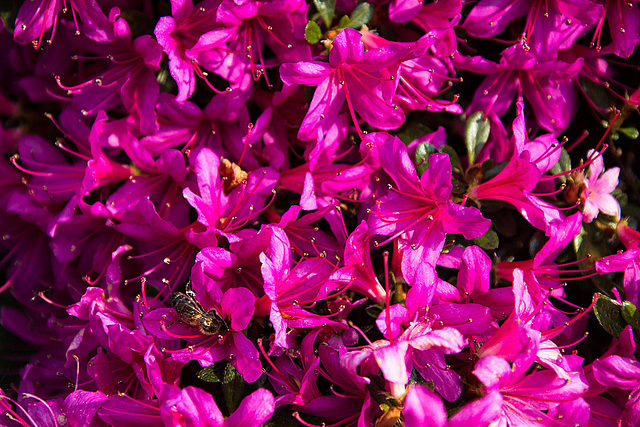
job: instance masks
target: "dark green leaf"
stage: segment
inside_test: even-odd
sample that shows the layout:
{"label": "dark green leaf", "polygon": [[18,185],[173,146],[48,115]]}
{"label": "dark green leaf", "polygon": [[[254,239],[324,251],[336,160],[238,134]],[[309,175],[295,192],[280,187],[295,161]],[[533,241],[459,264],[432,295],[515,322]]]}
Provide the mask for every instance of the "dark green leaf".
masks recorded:
{"label": "dark green leaf", "polygon": [[468,184],[465,183],[459,180],[454,177],[453,176],[451,181],[453,186],[452,191],[453,194],[455,194],[459,195],[464,194],[468,191],[469,187]]}
{"label": "dark green leaf", "polygon": [[621,313],[624,320],[630,325],[631,325],[634,330],[640,333],[640,314],[634,304],[628,301],[624,301],[621,308]]}
{"label": "dark green leaf", "polygon": [[452,169],[454,173],[462,174],[463,171],[459,157],[457,153],[454,148],[448,145],[446,145],[440,148],[440,152],[444,153],[449,155],[451,164],[452,164]]}
{"label": "dark green leaf", "polygon": [[244,387],[245,383],[242,376],[231,364],[227,364],[225,368],[224,377],[222,382],[223,393],[226,405],[229,413],[233,413],[236,410],[244,396]]}
{"label": "dark green leaf", "polygon": [[335,11],[335,7],[336,1],[334,0],[314,0],[314,5],[315,3],[316,8],[322,17],[324,24],[327,28],[329,28],[333,19]]}
{"label": "dark green leaf", "polygon": [[365,310],[368,315],[372,318],[377,319],[380,314],[382,311],[382,307],[378,305],[374,305],[367,307]]}
{"label": "dark green leaf", "polygon": [[211,366],[205,367],[198,371],[197,376],[200,379],[207,382],[216,383],[221,381],[214,371],[214,367],[213,365]]}
{"label": "dark green leaf", "polygon": [[372,5],[368,3],[364,2],[359,4],[354,10],[350,16],[349,28],[353,28],[359,30],[361,27],[369,22],[373,16],[374,10]]}
{"label": "dark green leaf", "polygon": [[486,250],[493,250],[497,248],[499,244],[499,240],[498,236],[496,232],[493,228],[489,228],[489,230],[482,236],[478,238],[473,239],[473,242],[477,245]]}
{"label": "dark green leaf", "polygon": [[466,122],[465,135],[465,143],[469,159],[469,165],[473,165],[476,157],[488,139],[490,131],[490,123],[488,119],[484,117],[484,113],[479,111],[471,115]]}
{"label": "dark green leaf", "polygon": [[322,32],[318,24],[314,21],[309,21],[305,28],[305,38],[309,44],[313,44],[317,43],[321,40],[322,36]]}
{"label": "dark green leaf", "polygon": [[580,82],[586,95],[594,104],[603,109],[608,109],[610,106],[610,97],[607,91],[604,86],[586,78],[581,78]]}
{"label": "dark green leaf", "polygon": [[430,128],[420,122],[414,121],[407,121],[403,126],[400,132],[396,136],[401,139],[404,144],[408,146],[410,144],[415,140],[423,136],[428,133],[432,132]]}
{"label": "dark green leaf", "polygon": [[485,172],[483,176],[483,180],[484,182],[488,181],[498,175],[505,168],[508,163],[508,161],[503,161],[494,166],[489,170]]}
{"label": "dark green leaf", "polygon": [[[571,159],[568,153],[563,146],[561,149],[561,155],[559,161],[554,165],[550,171],[551,174],[556,175],[562,174],[567,172],[571,170]],[[566,175],[561,175],[558,177],[562,184],[566,182]]]}
{"label": "dark green leaf", "polygon": [[610,334],[615,337],[618,337],[626,325],[621,313],[621,307],[623,306],[616,301],[603,295],[600,295],[594,307],[594,311],[597,319],[601,326]]}

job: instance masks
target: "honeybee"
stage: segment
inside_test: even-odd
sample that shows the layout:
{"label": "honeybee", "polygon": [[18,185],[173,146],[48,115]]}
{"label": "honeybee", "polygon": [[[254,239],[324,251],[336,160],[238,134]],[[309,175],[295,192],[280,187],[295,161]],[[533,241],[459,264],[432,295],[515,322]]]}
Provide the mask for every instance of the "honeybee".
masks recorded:
{"label": "honeybee", "polygon": [[185,293],[177,292],[173,293],[172,298],[172,306],[181,319],[184,323],[197,328],[203,335],[217,335],[221,339],[228,331],[228,325],[226,320],[214,309],[205,311],[201,304],[197,301],[195,292],[193,291],[190,281],[186,287]]}

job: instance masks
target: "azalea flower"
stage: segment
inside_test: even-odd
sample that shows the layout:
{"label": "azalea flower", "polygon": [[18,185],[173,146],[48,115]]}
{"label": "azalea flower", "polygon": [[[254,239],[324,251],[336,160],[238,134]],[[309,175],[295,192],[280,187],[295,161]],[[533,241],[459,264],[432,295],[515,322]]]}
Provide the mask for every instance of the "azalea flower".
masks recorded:
{"label": "azalea flower", "polygon": [[[395,45],[389,45],[376,49],[366,51],[359,32],[346,28],[333,40],[328,63],[316,61],[312,62],[284,63],[279,71],[283,80],[287,85],[300,84],[318,86],[298,134],[299,138],[305,140],[315,139],[317,135],[316,129],[320,126],[326,128],[334,122],[346,100],[350,114],[357,128],[360,129],[355,112],[361,115],[365,121],[380,129],[393,129],[398,127],[404,122],[404,112],[392,104],[391,99],[393,94],[383,90],[385,85],[392,83],[389,75],[386,84],[381,75],[382,70],[395,63],[401,56],[406,54],[407,47]],[[392,76],[397,77],[397,71]],[[359,130],[362,139],[365,138]]]}
{"label": "azalea flower", "polygon": [[405,233],[410,233],[407,246],[411,248],[403,252],[403,276],[411,284],[415,275],[413,265],[419,262],[427,262],[435,265],[445,240],[445,233],[462,234],[467,238],[479,237],[487,231],[490,221],[483,217],[478,209],[459,205],[450,200],[452,188],[451,181],[451,165],[447,155],[436,153],[428,157],[429,167],[419,179],[417,172],[408,155],[406,146],[397,138],[389,138],[380,148],[380,164],[396,185],[390,185],[387,194],[375,201],[374,207],[370,208],[368,221],[371,234],[392,236],[381,242],[374,240],[378,245],[382,245]]}
{"label": "azalea flower", "polygon": [[597,217],[599,212],[613,216],[616,220],[620,220],[620,206],[615,197],[611,194],[616,188],[618,184],[618,178],[620,170],[617,166],[604,172],[604,162],[602,158],[602,153],[594,150],[589,150],[586,157],[590,160],[588,172],[585,172],[583,168],[575,172],[572,177],[572,185],[566,190],[569,194],[568,201],[576,198],[580,201],[584,216],[584,221],[588,223],[593,221]]}

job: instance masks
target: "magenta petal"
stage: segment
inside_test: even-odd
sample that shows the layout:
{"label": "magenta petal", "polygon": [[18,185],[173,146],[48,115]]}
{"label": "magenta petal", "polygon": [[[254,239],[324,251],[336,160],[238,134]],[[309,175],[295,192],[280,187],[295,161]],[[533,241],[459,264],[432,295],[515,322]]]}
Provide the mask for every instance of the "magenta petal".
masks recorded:
{"label": "magenta petal", "polygon": [[489,425],[498,419],[502,413],[503,409],[503,399],[500,391],[494,391],[479,399],[475,400],[465,406],[449,420],[448,427],[458,427],[481,426]]}
{"label": "magenta petal", "polygon": [[280,75],[284,83],[288,85],[303,84],[313,86],[318,85],[327,79],[332,71],[330,66],[328,64],[319,62],[299,62],[297,63],[286,63],[281,65],[280,70]]}
{"label": "magenta petal", "polygon": [[601,258],[596,261],[596,270],[601,274],[623,271],[628,267],[630,263],[640,256],[640,249],[631,249],[620,254],[616,254]]}
{"label": "magenta petal", "polygon": [[248,396],[244,398],[239,406],[236,410],[225,422],[225,427],[257,427],[262,426],[265,422],[271,418],[275,409],[275,400],[270,392],[265,389],[259,389]]}
{"label": "magenta petal", "polygon": [[433,266],[427,263],[420,263],[416,268],[415,279],[413,285],[407,294],[406,303],[406,307],[411,318],[420,309],[431,304],[433,298],[436,291],[437,283],[437,277],[435,269]]}
{"label": "magenta petal", "polygon": [[473,374],[486,386],[488,390],[495,390],[499,388],[501,382],[506,376],[507,380],[511,373],[511,366],[505,359],[495,356],[486,356],[479,360],[476,364]]}
{"label": "magenta petal", "polygon": [[446,354],[452,354],[459,353],[465,346],[468,342],[458,330],[448,327],[431,331],[419,336],[411,337],[410,344],[414,349],[419,350],[437,349]]}
{"label": "magenta petal", "polygon": [[337,67],[346,62],[356,63],[362,60],[364,55],[364,44],[361,39],[362,35],[357,31],[351,28],[347,28],[340,32],[333,42],[333,46],[329,55],[329,62],[332,67]]}
{"label": "magenta petal", "polygon": [[232,358],[232,364],[242,375],[245,381],[252,383],[262,376],[262,367],[258,351],[250,340],[241,333],[233,333],[231,337],[233,340],[233,353],[228,356]]}
{"label": "magenta petal", "polygon": [[405,360],[409,346],[409,342],[405,341],[401,341],[388,345],[386,342],[374,350],[374,356],[387,381],[398,384],[406,385],[409,379],[409,374]]}
{"label": "magenta petal", "polygon": [[169,389],[165,389],[165,393],[173,396],[165,398],[161,410],[163,417],[167,421],[178,418],[185,418],[188,425],[199,425],[222,426],[224,422],[224,418],[212,396],[203,390],[196,387],[188,386],[181,390],[173,387]]}
{"label": "magenta petal", "polygon": [[447,415],[446,410],[441,398],[435,393],[424,386],[420,385],[416,385],[408,391],[404,401],[404,406],[403,413],[406,427],[419,427],[424,426],[443,427],[447,425]]}
{"label": "magenta petal", "polygon": [[486,293],[489,289],[489,275],[492,266],[491,261],[483,250],[476,246],[472,246],[465,249],[462,256],[463,262],[458,278],[457,285],[461,293],[476,297]]}
{"label": "magenta petal", "polygon": [[[376,320],[376,324],[385,337],[392,339],[401,334],[403,331],[401,324],[408,321],[408,312],[406,308],[400,304],[395,304],[387,309],[383,309]],[[391,328],[391,338],[389,335],[387,319],[387,314],[389,317],[389,321]]]}
{"label": "magenta petal", "polygon": [[105,401],[109,398],[100,391],[92,392],[81,390],[77,390],[66,397],[63,404],[63,408],[68,420],[71,425],[90,425],[97,411],[104,401]]}
{"label": "magenta petal", "polygon": [[255,308],[254,305],[255,298],[252,292],[245,288],[231,288],[224,293],[221,304],[223,312],[231,317],[231,329],[235,331],[241,331],[245,329],[249,323],[254,313]]}
{"label": "magenta petal", "polygon": [[623,357],[616,355],[612,355],[605,358],[596,360],[593,364],[593,373],[595,378],[599,383],[609,387],[615,387],[627,390],[634,388],[638,388],[640,384],[640,362],[632,357]]}

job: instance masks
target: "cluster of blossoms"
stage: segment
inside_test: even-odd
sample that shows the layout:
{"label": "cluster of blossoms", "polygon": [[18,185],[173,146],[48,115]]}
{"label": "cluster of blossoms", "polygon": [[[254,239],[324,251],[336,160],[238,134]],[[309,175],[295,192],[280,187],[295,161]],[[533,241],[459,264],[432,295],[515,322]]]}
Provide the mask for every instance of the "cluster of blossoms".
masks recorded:
{"label": "cluster of blossoms", "polygon": [[[397,0],[170,0],[29,0],[0,11],[0,226],[1,424],[12,426],[189,426],[328,425],[389,426],[640,426],[640,249],[638,181],[632,156],[621,156],[634,136],[640,95],[637,85],[640,6],[636,0],[527,1]],[[603,155],[620,166],[605,169]]]}

